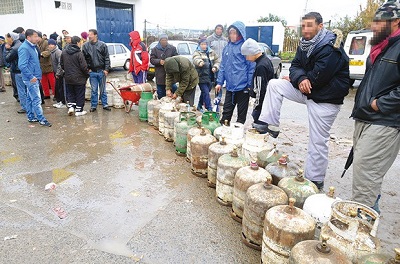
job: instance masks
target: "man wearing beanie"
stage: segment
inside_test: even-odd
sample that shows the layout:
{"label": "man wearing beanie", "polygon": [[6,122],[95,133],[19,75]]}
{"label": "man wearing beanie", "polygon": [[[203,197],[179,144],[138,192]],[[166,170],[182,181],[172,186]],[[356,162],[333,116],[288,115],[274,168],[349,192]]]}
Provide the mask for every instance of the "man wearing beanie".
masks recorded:
{"label": "man wearing beanie", "polygon": [[255,98],[254,107],[252,114],[255,123],[257,122],[262,109],[264,98],[269,80],[273,79],[274,75],[274,71],[272,63],[268,57],[262,52],[260,47],[258,43],[253,39],[249,38],[242,44],[241,51],[242,55],[246,56],[247,61],[256,62],[255,70],[253,76],[253,80],[252,85],[250,91],[250,96]]}
{"label": "man wearing beanie", "polygon": [[[159,99],[166,96],[166,73],[164,67],[165,59],[171,57],[178,55],[176,47],[168,43],[168,38],[167,34],[159,34],[159,43],[151,50],[150,61],[155,67],[155,74],[157,89],[157,95]],[[172,84],[171,89],[174,94],[177,88],[176,84]]]}
{"label": "man wearing beanie", "polygon": [[324,185],[324,181],[328,165],[330,129],[336,118],[344,99],[349,90],[349,59],[344,50],[342,40],[343,36],[339,30],[336,34],[324,28],[321,15],[316,12],[311,12],[302,17],[302,37],[294,59],[289,70],[290,75],[279,80],[274,79],[269,82],[258,122],[252,124],[261,133],[268,133],[275,138],[279,135],[280,111],[284,98],[307,106],[309,125],[309,140],[305,165],[305,177],[315,183],[322,192]]}
{"label": "man wearing beanie", "polygon": [[230,122],[235,108],[237,104],[237,122],[244,124],[245,123],[248,109],[249,97],[249,89],[252,84],[252,79],[255,63],[247,61],[245,57],[241,53],[241,47],[246,39],[245,24],[239,21],[237,21],[228,27],[229,37],[229,41],[223,50],[222,58],[216,85],[216,92],[220,91],[225,81],[226,83],[226,93],[221,122],[224,123],[226,119]]}
{"label": "man wearing beanie", "polygon": [[363,80],[357,90],[352,116],[355,121],[353,140],[354,161],[353,168],[353,175],[352,200],[372,207],[379,212],[379,200],[383,179],[386,173],[392,165],[398,155],[400,146],[400,70],[399,66],[400,42],[400,0],[385,2],[376,12],[371,27],[373,34],[371,41],[372,48],[367,61],[367,69]]}

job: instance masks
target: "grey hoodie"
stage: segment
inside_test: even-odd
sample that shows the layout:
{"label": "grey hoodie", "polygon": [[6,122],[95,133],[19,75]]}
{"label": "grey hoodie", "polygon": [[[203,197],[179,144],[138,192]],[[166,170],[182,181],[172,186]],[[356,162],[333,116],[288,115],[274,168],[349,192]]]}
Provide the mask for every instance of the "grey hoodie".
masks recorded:
{"label": "grey hoodie", "polygon": [[63,75],[63,71],[60,64],[60,60],[62,52],[58,47],[56,44],[54,51],[53,49],[51,52],[51,60],[54,74],[55,72],[56,74],[56,76],[61,76]]}
{"label": "grey hoodie", "polygon": [[214,33],[211,36],[207,37],[207,43],[210,48],[215,51],[215,52],[221,59],[222,55],[222,52],[225,46],[227,45],[228,41],[223,35],[219,36]]}

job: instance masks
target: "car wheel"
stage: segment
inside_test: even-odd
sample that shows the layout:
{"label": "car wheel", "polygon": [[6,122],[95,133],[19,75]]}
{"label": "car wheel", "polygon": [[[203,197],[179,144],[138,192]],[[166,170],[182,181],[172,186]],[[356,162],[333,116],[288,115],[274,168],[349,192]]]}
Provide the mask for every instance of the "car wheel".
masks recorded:
{"label": "car wheel", "polygon": [[153,80],[155,76],[152,74],[147,74],[147,79],[148,81],[152,81]]}
{"label": "car wheel", "polygon": [[350,79],[350,83],[349,81],[350,88],[351,86],[352,88],[355,81],[355,79]]}
{"label": "car wheel", "polygon": [[130,67],[129,63],[130,65],[130,59],[127,59],[125,62],[124,67],[123,65],[124,70],[129,70],[129,65]]}
{"label": "car wheel", "polygon": [[278,79],[279,79],[282,69],[282,65],[279,65],[277,70],[275,74],[275,78]]}

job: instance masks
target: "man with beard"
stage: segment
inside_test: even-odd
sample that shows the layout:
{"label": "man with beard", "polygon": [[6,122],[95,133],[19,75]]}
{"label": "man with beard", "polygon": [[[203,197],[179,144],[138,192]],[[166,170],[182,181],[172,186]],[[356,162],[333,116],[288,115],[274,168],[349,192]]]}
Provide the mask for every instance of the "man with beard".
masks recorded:
{"label": "man with beard", "polygon": [[269,80],[259,120],[252,124],[260,133],[268,133],[275,138],[279,135],[280,111],[284,98],[307,106],[309,125],[309,137],[308,150],[305,167],[305,177],[315,183],[319,189],[323,190],[325,176],[328,165],[328,146],[331,127],[335,120],[345,97],[349,90],[349,59],[344,51],[341,32],[334,33],[325,29],[321,15],[316,12],[311,12],[302,17],[302,37],[294,59],[289,70],[289,76],[279,80]]}
{"label": "man with beard", "polygon": [[367,63],[367,68],[365,76],[357,90],[354,107],[351,115],[355,121],[355,126],[353,138],[354,161],[353,168],[353,179],[352,196],[353,200],[372,207],[379,212],[379,200],[382,183],[384,176],[395,160],[399,152],[400,144],[400,55],[400,2],[391,0],[384,3],[376,12],[372,25],[373,37],[371,41],[372,48]]}

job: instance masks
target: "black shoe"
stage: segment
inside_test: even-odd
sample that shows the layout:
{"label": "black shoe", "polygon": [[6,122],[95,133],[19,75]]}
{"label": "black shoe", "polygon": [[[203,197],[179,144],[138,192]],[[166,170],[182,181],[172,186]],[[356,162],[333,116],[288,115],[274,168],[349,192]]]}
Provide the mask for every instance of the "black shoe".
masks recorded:
{"label": "black shoe", "polygon": [[324,181],[312,181],[316,186],[321,193],[325,192],[324,191]]}
{"label": "black shoe", "polygon": [[268,124],[261,124],[253,123],[252,126],[254,128],[261,134],[263,134],[270,133],[268,134],[274,138],[277,138],[279,134],[279,128],[275,129],[272,128],[272,125],[270,128]]}
{"label": "black shoe", "polygon": [[22,109],[18,110],[17,109],[17,113],[22,114],[26,113],[26,110]]}
{"label": "black shoe", "polygon": [[92,108],[91,107],[90,112],[95,112],[96,110],[96,108]]}
{"label": "black shoe", "polygon": [[44,99],[50,99],[50,96],[44,96]]}
{"label": "black shoe", "polygon": [[0,91],[1,92],[6,92],[6,89],[5,88],[1,88]]}
{"label": "black shoe", "polygon": [[111,108],[108,106],[102,108],[107,111],[111,111]]}
{"label": "black shoe", "polygon": [[33,119],[28,119],[28,122],[32,123],[39,122],[39,120],[35,118]]}
{"label": "black shoe", "polygon": [[41,121],[38,123],[42,126],[50,127],[53,125],[51,123],[46,120],[42,121]]}

